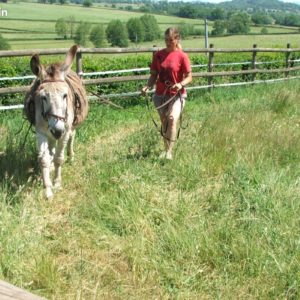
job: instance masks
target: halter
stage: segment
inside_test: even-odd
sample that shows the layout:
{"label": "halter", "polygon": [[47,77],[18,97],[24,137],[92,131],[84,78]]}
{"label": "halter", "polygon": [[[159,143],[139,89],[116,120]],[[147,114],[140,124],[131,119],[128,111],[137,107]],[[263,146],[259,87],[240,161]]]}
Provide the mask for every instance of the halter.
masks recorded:
{"label": "halter", "polygon": [[[44,106],[44,102],[42,100],[42,115],[45,121],[46,119],[46,122],[49,118],[50,117],[54,117],[56,119],[63,121],[65,124],[67,120],[67,114],[68,116],[67,109],[66,110],[65,116],[60,116],[49,112],[45,112]],[[65,80],[59,79],[56,80],[52,79],[46,79],[41,82],[40,81],[40,85],[45,83],[62,82],[66,82]]]}

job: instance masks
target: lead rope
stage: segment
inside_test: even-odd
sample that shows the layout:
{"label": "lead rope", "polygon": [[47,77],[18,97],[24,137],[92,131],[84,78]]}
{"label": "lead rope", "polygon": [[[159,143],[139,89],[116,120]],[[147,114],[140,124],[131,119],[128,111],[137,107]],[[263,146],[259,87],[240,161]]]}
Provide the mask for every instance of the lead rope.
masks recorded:
{"label": "lead rope", "polygon": [[[177,141],[180,135],[180,131],[181,129],[186,129],[186,127],[184,128],[182,125],[183,104],[183,99],[181,94],[178,90],[175,95],[171,96],[168,100],[161,105],[155,108],[158,110],[168,105],[173,101],[174,103],[174,100],[178,94],[179,94],[181,106],[180,119],[180,121],[179,128],[177,133]],[[156,128],[163,138],[164,138],[170,142],[175,142],[176,140],[172,140],[166,136],[166,134],[168,127],[168,122],[164,133],[163,131],[162,124],[160,128],[160,130],[158,125],[154,119],[151,113],[150,108],[148,97],[146,94],[146,102],[149,114]],[[168,89],[170,89],[171,85],[169,83],[163,94],[165,96]],[[172,107],[173,103],[171,104],[167,112],[168,113],[169,113]]]}

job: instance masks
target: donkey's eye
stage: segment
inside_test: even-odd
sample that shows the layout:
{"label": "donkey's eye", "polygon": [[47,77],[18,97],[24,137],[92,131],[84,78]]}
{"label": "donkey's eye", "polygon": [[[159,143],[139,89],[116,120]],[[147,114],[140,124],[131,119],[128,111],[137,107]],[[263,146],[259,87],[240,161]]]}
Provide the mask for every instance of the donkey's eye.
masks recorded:
{"label": "donkey's eye", "polygon": [[63,97],[64,100],[68,99],[67,98],[67,94],[64,94]]}
{"label": "donkey's eye", "polygon": [[47,97],[45,96],[40,96],[40,99],[43,101],[47,101]]}

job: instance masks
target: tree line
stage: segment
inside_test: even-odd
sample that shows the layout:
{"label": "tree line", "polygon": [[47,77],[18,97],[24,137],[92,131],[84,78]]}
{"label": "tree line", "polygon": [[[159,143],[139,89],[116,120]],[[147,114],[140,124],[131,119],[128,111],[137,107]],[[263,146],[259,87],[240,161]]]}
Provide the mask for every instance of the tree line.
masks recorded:
{"label": "tree line", "polygon": [[[105,47],[108,42],[111,46],[126,47],[129,45],[129,41],[137,44],[146,41],[152,41],[160,37],[161,33],[156,19],[153,15],[145,14],[138,18],[130,18],[125,24],[118,20],[111,20],[106,27],[100,24],[93,26],[87,22],[76,22],[73,16],[58,19],[55,26],[56,33],[62,38],[69,39],[74,39],[75,42],[85,47],[90,40],[95,47]],[[225,18],[220,16],[214,21],[212,30],[209,34],[219,36],[227,34],[248,34],[253,21],[247,13],[243,12],[237,12]],[[204,35],[204,29],[195,28],[192,24],[182,22],[177,26],[183,39],[189,36]],[[257,14],[255,19],[258,23],[267,25],[273,23],[270,19],[264,15]],[[260,33],[264,34],[268,33],[267,27],[263,27]]]}
{"label": "tree line", "polygon": [[[90,6],[94,3],[103,3],[110,4],[112,8],[116,8],[116,4],[123,4],[124,6],[118,6],[118,9],[122,9],[130,11],[136,11],[150,14],[157,14],[172,15],[184,18],[201,19],[207,19],[211,21],[220,20],[228,20],[232,15],[243,11],[253,23],[259,25],[264,25],[273,24],[287,26],[300,26],[300,18],[299,11],[293,10],[285,3],[278,1],[272,4],[277,9],[272,9],[270,5],[262,7],[253,5],[253,8],[242,8],[241,3],[239,8],[232,7],[228,4],[227,8],[216,4],[196,2],[197,3],[190,3],[181,1],[175,2],[171,2],[164,0],[159,1],[143,0],[103,0],[70,0],[70,2],[83,5],[84,6]],[[68,0],[38,0],[39,2],[58,3],[65,4]],[[290,8],[288,10],[284,8]]]}
{"label": "tree line", "polygon": [[[271,24],[287,26],[295,26],[300,27],[300,14],[295,10],[287,10],[284,8],[289,8],[288,4],[276,1],[270,5],[265,5],[262,7],[248,4],[249,8],[243,8],[241,3],[239,9],[226,3],[224,3],[229,7],[208,3],[203,3],[199,2],[191,3],[181,1],[175,2],[171,2],[164,0],[159,1],[145,0],[104,0],[69,0],[70,2],[86,6],[91,6],[95,3],[105,3],[106,6],[111,5],[112,8],[116,8],[118,4],[118,9],[122,9],[130,11],[136,11],[148,14],[157,14],[172,15],[184,18],[201,19],[207,19],[211,21],[228,21],[232,16],[243,12],[251,22],[257,25],[267,25]],[[41,3],[57,3],[64,4],[68,2],[67,0],[37,0]],[[271,9],[272,5],[278,9]],[[120,6],[121,3],[125,6]]]}
{"label": "tree line", "polygon": [[119,20],[111,20],[106,27],[104,25],[100,24],[92,26],[89,22],[80,22],[77,24],[74,17],[70,16],[66,18],[60,18],[56,21],[55,28],[56,32],[61,38],[68,39],[73,39],[78,44],[82,46],[86,46],[90,40],[95,47],[104,47],[108,42],[111,46],[126,47],[129,45],[129,41],[136,43],[140,43],[146,41],[152,41],[160,37],[161,33],[156,19],[153,15],[145,14],[139,18],[131,18],[125,23],[123,23]]}

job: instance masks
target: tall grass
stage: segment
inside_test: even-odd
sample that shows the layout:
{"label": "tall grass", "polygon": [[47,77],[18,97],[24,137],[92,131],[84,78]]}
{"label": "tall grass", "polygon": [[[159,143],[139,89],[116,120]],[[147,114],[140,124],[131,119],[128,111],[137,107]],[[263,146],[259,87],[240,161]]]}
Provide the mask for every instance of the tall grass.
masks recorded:
{"label": "tall grass", "polygon": [[93,105],[87,121],[78,131],[75,162],[71,165],[65,164],[63,171],[63,190],[57,193],[51,203],[42,198],[42,189],[35,160],[34,139],[31,134],[22,153],[18,142],[24,138],[25,130],[19,135],[12,135],[21,123],[19,114],[1,116],[0,129],[2,133],[0,164],[2,174],[14,174],[13,187],[10,176],[1,175],[0,196],[0,278],[52,299],[275,299],[298,299],[300,294],[299,251],[299,175],[300,149],[299,116],[299,83],[294,81],[284,84],[214,90],[210,92],[194,93],[186,105],[183,122],[187,129],[182,130],[173,162],[159,161],[158,156],[162,148],[161,138],[154,128],[143,103],[123,110]]}

